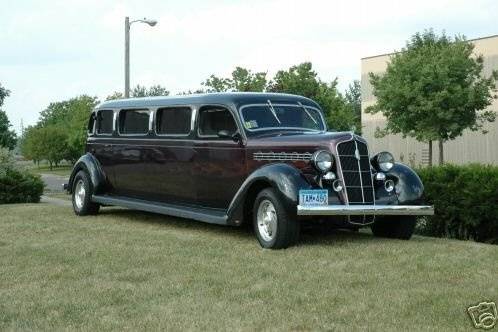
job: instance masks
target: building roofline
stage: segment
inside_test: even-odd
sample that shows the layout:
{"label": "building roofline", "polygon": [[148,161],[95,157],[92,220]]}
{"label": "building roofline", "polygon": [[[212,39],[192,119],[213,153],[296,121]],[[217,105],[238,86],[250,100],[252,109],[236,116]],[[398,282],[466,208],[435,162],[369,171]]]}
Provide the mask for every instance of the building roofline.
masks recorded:
{"label": "building roofline", "polygon": [[[393,52],[380,54],[371,56],[363,57],[362,56],[361,60],[365,60],[374,58],[387,56],[392,55],[399,53],[401,52],[399,51],[395,52]],[[471,39],[466,40],[472,42],[485,39],[494,38],[498,37],[498,34],[495,34],[493,35],[482,37]]]}

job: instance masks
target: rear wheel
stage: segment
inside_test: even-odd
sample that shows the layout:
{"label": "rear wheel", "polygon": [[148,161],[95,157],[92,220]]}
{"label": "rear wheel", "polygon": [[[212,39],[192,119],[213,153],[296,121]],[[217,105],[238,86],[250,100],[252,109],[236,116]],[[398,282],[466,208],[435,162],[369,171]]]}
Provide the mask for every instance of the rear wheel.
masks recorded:
{"label": "rear wheel", "polygon": [[91,201],[92,191],[92,186],[91,181],[87,173],[82,170],[77,173],[75,177],[73,182],[72,197],[72,202],[74,213],[81,216],[97,214],[99,210],[100,205]]}
{"label": "rear wheel", "polygon": [[256,197],[253,209],[253,224],[256,235],[259,242],[263,248],[276,249],[286,248],[294,244],[298,241],[300,228],[296,216],[288,212],[278,197],[274,189],[268,188],[261,191]]}
{"label": "rear wheel", "polygon": [[386,216],[377,218],[372,226],[371,225],[372,232],[375,236],[402,239],[406,240],[410,239],[414,231],[416,223],[416,217],[412,216]]}

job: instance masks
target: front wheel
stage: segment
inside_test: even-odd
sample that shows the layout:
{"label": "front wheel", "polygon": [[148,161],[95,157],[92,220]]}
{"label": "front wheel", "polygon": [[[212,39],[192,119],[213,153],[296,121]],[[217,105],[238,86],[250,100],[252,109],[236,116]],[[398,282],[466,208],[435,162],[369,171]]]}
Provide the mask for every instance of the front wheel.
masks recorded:
{"label": "front wheel", "polygon": [[298,241],[300,228],[296,216],[288,212],[277,195],[274,189],[268,188],[261,191],[257,196],[254,204],[253,213],[253,222],[255,233],[260,244],[263,248],[276,249],[286,248],[294,244]]}
{"label": "front wheel", "polygon": [[75,177],[73,182],[72,197],[72,202],[74,213],[81,216],[97,214],[101,205],[95,203],[91,201],[92,191],[92,186],[91,181],[87,173],[82,170],[77,173]]}
{"label": "front wheel", "polygon": [[377,217],[374,223],[371,227],[372,232],[375,236],[408,240],[410,239],[414,231],[416,223],[416,217],[412,216],[387,216],[383,217]]}

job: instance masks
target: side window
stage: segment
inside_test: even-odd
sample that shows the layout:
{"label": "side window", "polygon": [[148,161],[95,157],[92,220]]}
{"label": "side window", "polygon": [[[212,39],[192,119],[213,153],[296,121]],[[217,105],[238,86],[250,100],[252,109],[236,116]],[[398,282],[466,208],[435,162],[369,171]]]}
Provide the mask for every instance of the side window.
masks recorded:
{"label": "side window", "polygon": [[233,135],[237,131],[237,127],[234,119],[230,111],[225,108],[221,107],[210,106],[208,107],[204,107],[200,109],[199,120],[199,136],[218,136],[218,132],[222,130],[227,131],[229,135]]}
{"label": "side window", "polygon": [[96,113],[92,112],[89,119],[87,127],[87,133],[90,135],[94,134],[95,128],[95,123]]}
{"label": "side window", "polygon": [[149,131],[149,121],[150,111],[146,110],[121,110],[119,113],[119,133],[126,135],[146,135]]}
{"label": "side window", "polygon": [[111,110],[102,110],[97,112],[97,134],[103,134],[108,135],[113,133],[114,112]]}
{"label": "side window", "polygon": [[157,110],[156,117],[156,133],[159,135],[188,135],[191,130],[191,118],[192,112],[191,108],[187,107],[173,107],[169,108],[162,108]]}

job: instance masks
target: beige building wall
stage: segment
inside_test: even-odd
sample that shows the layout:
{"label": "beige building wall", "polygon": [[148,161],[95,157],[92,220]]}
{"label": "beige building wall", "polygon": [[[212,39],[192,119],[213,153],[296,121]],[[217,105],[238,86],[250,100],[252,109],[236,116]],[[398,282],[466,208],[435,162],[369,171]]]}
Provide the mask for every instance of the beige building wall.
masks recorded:
{"label": "beige building wall", "polygon": [[[385,120],[380,113],[374,115],[365,113],[366,108],[375,103],[375,98],[372,93],[372,87],[369,82],[368,73],[372,72],[378,74],[384,72],[390,59],[390,54],[382,55],[364,58],[361,61],[362,113],[363,136],[368,140],[371,154],[381,151],[391,151],[396,159],[409,164],[428,164],[428,144],[418,142],[411,138],[404,139],[398,135],[392,135],[382,138],[375,138],[374,134],[377,127],[383,128]],[[494,122],[485,126],[488,131],[485,135],[480,132],[465,131],[464,135],[452,141],[446,142],[444,146],[444,155],[445,161],[458,164],[463,164],[473,162],[486,163],[498,165],[498,119]],[[489,76],[493,70],[498,70],[498,35],[472,40],[475,46],[475,53],[484,56],[484,74]],[[437,142],[433,142],[433,162],[437,165],[438,157],[438,151]],[[498,113],[498,103],[496,99],[490,108]]]}

